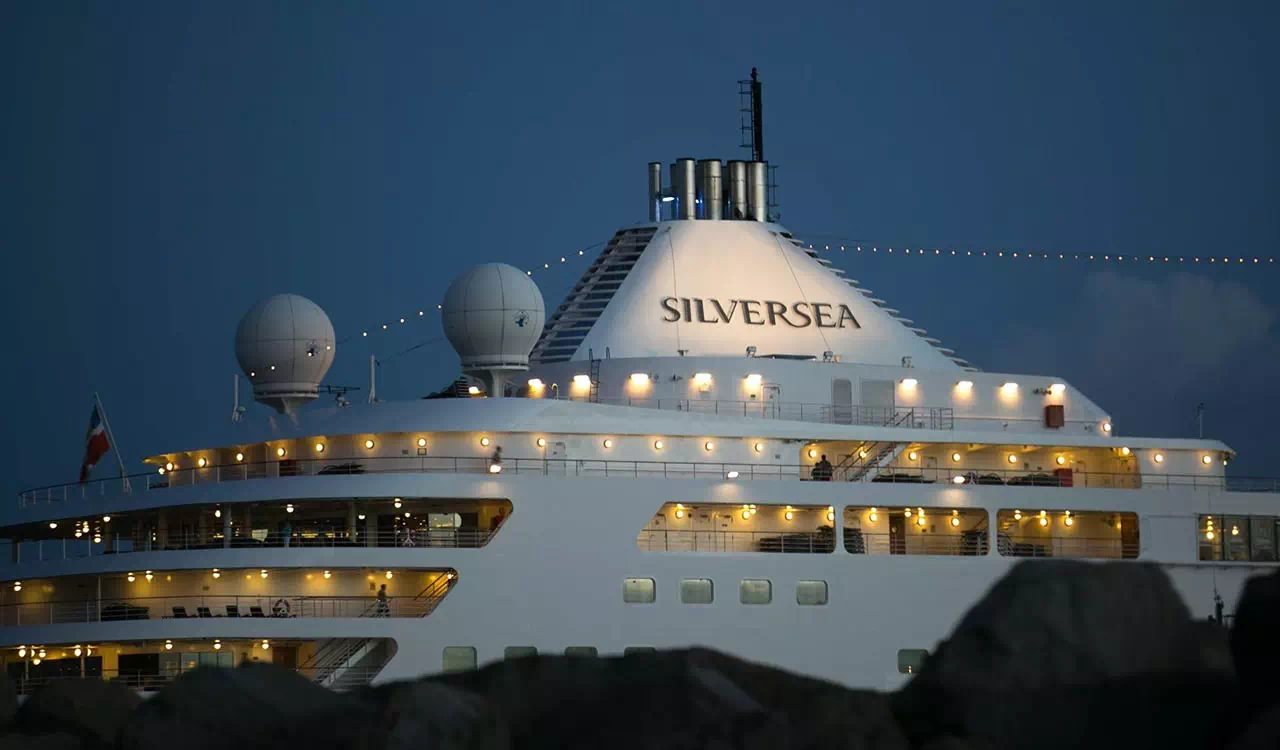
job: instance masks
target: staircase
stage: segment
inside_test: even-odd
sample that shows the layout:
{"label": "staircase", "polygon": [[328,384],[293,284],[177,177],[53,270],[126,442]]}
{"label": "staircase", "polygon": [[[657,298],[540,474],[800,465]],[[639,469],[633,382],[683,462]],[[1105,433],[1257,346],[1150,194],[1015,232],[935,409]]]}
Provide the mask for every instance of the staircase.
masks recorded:
{"label": "staircase", "polygon": [[[338,638],[325,640],[309,659],[298,665],[297,669],[322,686],[339,690],[349,690],[367,685],[390,659],[388,640],[383,638]],[[450,572],[435,579],[411,600],[401,599],[393,600],[396,617],[424,617],[435,609],[455,583],[456,575]],[[373,603],[361,613],[360,618],[378,617],[378,603]]]}
{"label": "staircase", "polygon": [[[853,482],[862,481],[892,463],[906,446],[907,443],[885,442],[871,444],[848,456],[836,468],[836,477]],[[866,451],[868,455],[865,459],[858,457],[862,450]]]}
{"label": "staircase", "polygon": [[599,399],[599,388],[600,360],[593,357],[590,360],[590,382],[589,401],[592,403],[598,403]]}

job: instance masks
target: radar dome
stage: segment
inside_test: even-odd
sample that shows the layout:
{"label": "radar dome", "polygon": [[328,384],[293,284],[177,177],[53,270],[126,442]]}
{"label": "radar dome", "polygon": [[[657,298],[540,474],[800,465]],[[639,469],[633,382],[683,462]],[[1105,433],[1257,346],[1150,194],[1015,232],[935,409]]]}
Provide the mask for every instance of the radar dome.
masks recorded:
{"label": "radar dome", "polygon": [[240,321],[236,334],[235,349],[238,362],[253,386],[255,400],[271,406],[282,413],[292,413],[299,404],[317,397],[319,384],[332,364],[336,349],[334,329],[328,317],[322,309],[310,300],[294,294],[281,294],[264,299],[253,306]]}
{"label": "radar dome", "polygon": [[[545,322],[544,300],[538,287],[526,273],[510,265],[489,262],[470,269],[454,280],[446,292],[442,308],[443,327],[447,337],[460,357],[463,371],[493,374],[496,370],[527,370],[530,353],[541,333]],[[502,394],[498,384],[489,380],[491,396]]]}

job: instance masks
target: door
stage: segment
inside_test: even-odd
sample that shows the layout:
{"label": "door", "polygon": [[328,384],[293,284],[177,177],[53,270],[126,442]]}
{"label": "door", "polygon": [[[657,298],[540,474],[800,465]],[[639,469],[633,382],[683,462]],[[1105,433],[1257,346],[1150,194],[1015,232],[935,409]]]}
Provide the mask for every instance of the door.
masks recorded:
{"label": "door", "polygon": [[895,380],[861,380],[861,394],[859,414],[859,423],[872,424],[888,424],[894,419],[896,386]]}
{"label": "door", "polygon": [[889,514],[889,534],[890,554],[906,554],[905,531],[905,527],[906,519],[901,513],[894,512]]}
{"label": "door", "polygon": [[832,396],[831,401],[832,407],[831,422],[837,424],[852,424],[852,385],[849,379],[840,378],[832,380]]}
{"label": "door", "polygon": [[546,459],[546,469],[545,473],[549,475],[560,476],[566,475],[567,454],[566,443],[562,441],[557,441],[547,445],[545,453]]}

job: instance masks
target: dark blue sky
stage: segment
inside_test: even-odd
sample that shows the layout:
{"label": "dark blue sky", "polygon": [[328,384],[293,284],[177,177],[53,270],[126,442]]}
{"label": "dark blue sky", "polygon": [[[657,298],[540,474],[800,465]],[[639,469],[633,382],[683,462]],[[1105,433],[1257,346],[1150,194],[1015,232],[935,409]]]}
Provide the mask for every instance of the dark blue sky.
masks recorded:
{"label": "dark blue sky", "polygon": [[[203,426],[224,423],[229,413],[235,324],[254,300],[284,290],[309,296],[328,311],[340,336],[436,304],[453,275],[483,259],[529,267],[606,238],[620,225],[644,219],[645,162],[682,156],[738,158],[736,81],[757,65],[765,83],[766,155],[779,166],[783,221],[801,235],[843,235],[881,246],[1034,248],[1075,254],[1280,255],[1280,158],[1277,154],[1280,4],[1260,2],[562,4],[10,2],[0,5],[0,238],[3,278],[6,490],[75,479],[93,391],[100,390],[131,469],[144,452],[197,444]],[[1272,387],[1280,371],[1276,266],[1173,268],[890,258],[838,257],[835,262],[983,369],[1043,373],[1065,377],[1113,413],[1121,433],[1193,437],[1196,402],[1207,403],[1206,431],[1241,451],[1234,473],[1276,474],[1278,408]],[[443,341],[391,360],[389,356],[440,334],[431,312],[378,342],[341,346],[329,381],[364,385],[369,351],[382,355],[380,395],[415,398],[454,377],[457,359]],[[553,306],[584,266],[579,261],[535,277]]]}

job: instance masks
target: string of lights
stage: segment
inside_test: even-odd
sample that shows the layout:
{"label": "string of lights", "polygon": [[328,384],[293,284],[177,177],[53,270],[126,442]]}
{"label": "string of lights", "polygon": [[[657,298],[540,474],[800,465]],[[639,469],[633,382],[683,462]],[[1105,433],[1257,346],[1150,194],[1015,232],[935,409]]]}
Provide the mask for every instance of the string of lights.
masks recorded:
{"label": "string of lights", "polygon": [[1108,263],[1182,264],[1231,265],[1273,265],[1276,257],[1263,255],[1232,256],[1228,255],[1177,255],[1146,253],[1072,253],[1037,250],[983,249],[957,249],[894,247],[836,240],[829,243],[807,243],[806,248],[822,252],[839,253],[856,253],[904,257],[924,257],[987,258],[995,260],[1033,260]]}

